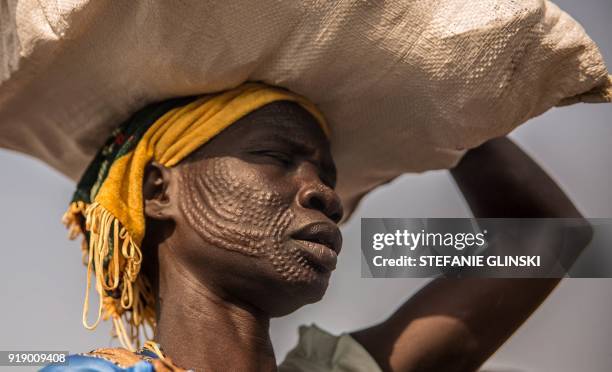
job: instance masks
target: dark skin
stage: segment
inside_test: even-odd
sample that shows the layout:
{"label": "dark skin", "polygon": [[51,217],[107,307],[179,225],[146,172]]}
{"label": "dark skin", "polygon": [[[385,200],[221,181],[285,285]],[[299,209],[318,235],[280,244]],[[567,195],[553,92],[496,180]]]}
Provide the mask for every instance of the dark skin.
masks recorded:
{"label": "dark skin", "polygon": [[[384,371],[476,371],[520,326],[540,305],[558,284],[561,279],[435,279],[406,302],[386,320],[379,324],[352,334],[373,356]],[[493,139],[468,153],[450,173],[476,218],[500,217],[513,218],[576,218],[584,222],[572,232],[570,245],[576,247],[573,256],[568,258],[572,263],[591,238],[592,230],[566,195],[536,163],[508,138]],[[534,252],[544,243],[541,239],[537,241],[527,240],[507,242],[514,251]],[[551,240],[545,243],[554,247],[559,241]]]}
{"label": "dark skin", "polygon": [[[294,104],[282,103],[267,106],[234,124],[176,167],[168,169],[152,163],[146,171],[144,190],[147,231],[144,251],[155,252],[152,268],[146,268],[158,293],[158,322],[155,338],[178,365],[207,370],[229,370],[276,371],[276,363],[269,336],[269,318],[290,313],[302,306],[320,300],[325,292],[331,272],[335,266],[335,256],[341,245],[341,237],[337,225],[343,215],[340,200],[334,190],[336,173],[326,137],[312,116]],[[194,352],[193,345],[207,345]]]}
{"label": "dark skin", "polygon": [[[269,318],[288,314],[305,305],[320,300],[325,292],[341,243],[337,224],[343,216],[340,199],[334,191],[336,174],[327,139],[315,120],[304,110],[292,103],[278,102],[258,110],[231,126],[178,165],[170,169],[153,163],[146,168],[144,190],[147,230],[143,250],[147,252],[144,269],[156,289],[158,322],[154,338],[177,365],[198,370],[276,371],[276,362],[269,334]],[[536,280],[472,279],[468,280],[434,280],[380,324],[352,333],[353,337],[365,347],[385,371],[474,371],[529,317],[557,285],[558,279]],[[499,139],[471,151],[451,173],[476,217],[581,217],[578,212],[560,189],[535,163],[507,139]],[[576,245],[585,244],[590,235],[586,229],[583,240],[576,240]],[[527,175],[532,182],[527,185],[523,181]]]}

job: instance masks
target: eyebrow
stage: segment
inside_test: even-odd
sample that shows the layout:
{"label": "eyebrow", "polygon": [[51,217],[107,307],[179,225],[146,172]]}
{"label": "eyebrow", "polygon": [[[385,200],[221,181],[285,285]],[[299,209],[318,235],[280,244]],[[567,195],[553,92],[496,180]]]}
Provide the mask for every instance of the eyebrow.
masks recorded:
{"label": "eyebrow", "polygon": [[[312,155],[316,150],[312,147],[302,142],[294,140],[282,132],[270,134],[262,138],[256,139],[248,142],[255,144],[268,143],[280,143],[291,146],[292,148],[296,149],[297,153],[303,155]],[[335,189],[337,178],[337,170],[333,162],[327,162],[323,160],[323,161],[317,163],[317,166],[320,167],[324,174],[330,177],[324,177],[326,182]]]}
{"label": "eyebrow", "polygon": [[302,142],[296,140],[283,134],[275,133],[265,137],[262,142],[268,142],[268,141],[277,143],[281,143],[289,145],[293,148],[297,149],[300,154],[309,155],[315,152],[316,149]]}

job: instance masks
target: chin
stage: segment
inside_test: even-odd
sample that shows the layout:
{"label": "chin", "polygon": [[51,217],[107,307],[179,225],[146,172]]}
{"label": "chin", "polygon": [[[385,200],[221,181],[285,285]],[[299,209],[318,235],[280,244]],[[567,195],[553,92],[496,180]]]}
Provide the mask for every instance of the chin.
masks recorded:
{"label": "chin", "polygon": [[318,302],[323,298],[327,290],[331,273],[319,273],[313,279],[309,280],[298,281],[290,283],[285,282],[283,286],[283,293],[275,296],[278,300],[271,304],[269,314],[273,317],[278,317],[287,315],[306,305]]}

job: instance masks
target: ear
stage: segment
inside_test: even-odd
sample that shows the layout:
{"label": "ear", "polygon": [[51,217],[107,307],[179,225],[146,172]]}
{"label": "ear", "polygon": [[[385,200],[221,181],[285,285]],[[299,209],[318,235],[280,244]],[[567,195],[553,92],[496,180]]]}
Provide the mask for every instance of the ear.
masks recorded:
{"label": "ear", "polygon": [[172,174],[171,170],[156,162],[151,162],[145,167],[143,183],[143,193],[144,211],[145,217],[157,220],[167,220],[173,218],[173,202],[170,193],[170,186],[172,182]]}

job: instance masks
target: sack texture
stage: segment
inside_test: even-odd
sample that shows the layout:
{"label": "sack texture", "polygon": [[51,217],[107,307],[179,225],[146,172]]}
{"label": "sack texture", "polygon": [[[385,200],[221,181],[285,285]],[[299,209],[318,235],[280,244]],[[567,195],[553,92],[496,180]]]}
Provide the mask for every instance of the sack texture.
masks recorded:
{"label": "sack texture", "polygon": [[113,129],[145,104],[170,97],[214,92],[233,87],[250,80],[281,86],[308,97],[324,112],[332,128],[332,148],[338,168],[338,189],[347,210],[351,210],[365,193],[403,173],[452,167],[465,151],[491,138],[504,135],[522,123],[558,104],[611,101],[611,81],[598,49],[577,22],[551,2],[543,0],[301,1],[194,1],[0,0],[0,146],[35,156],[76,180]]}

